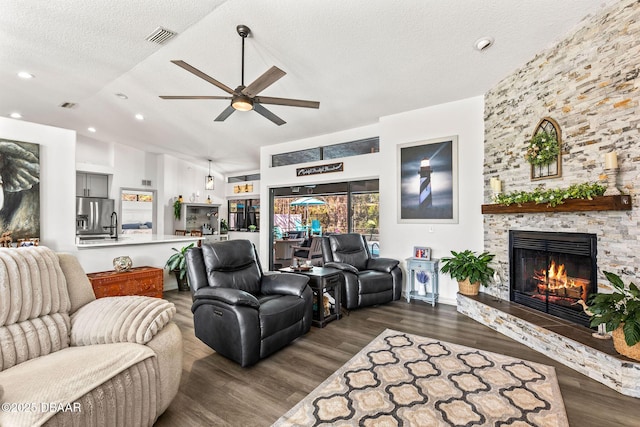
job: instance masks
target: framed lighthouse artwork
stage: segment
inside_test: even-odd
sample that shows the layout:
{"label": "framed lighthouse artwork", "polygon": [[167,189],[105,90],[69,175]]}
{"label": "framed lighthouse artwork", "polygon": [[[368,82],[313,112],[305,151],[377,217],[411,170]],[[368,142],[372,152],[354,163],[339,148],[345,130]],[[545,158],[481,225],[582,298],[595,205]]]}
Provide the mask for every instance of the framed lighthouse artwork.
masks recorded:
{"label": "framed lighthouse artwork", "polygon": [[398,223],[458,223],[458,181],[457,161],[458,139],[456,135],[432,140],[407,143],[398,146],[399,175],[398,208]]}

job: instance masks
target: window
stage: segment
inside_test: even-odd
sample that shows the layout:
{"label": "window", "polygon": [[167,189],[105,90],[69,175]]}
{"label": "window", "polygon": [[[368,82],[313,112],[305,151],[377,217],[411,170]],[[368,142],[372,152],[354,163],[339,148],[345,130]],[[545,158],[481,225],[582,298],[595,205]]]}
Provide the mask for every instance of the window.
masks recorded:
{"label": "window", "polygon": [[373,137],[365,139],[319,147],[272,155],[272,167],[276,167],[310,162],[331,159],[361,155],[379,152],[379,137]]}
{"label": "window", "polygon": [[259,226],[260,200],[258,199],[240,199],[236,200],[228,200],[228,226],[230,231],[245,231],[253,229],[257,230]]}
{"label": "window", "polygon": [[255,181],[260,180],[260,175],[261,174],[258,173],[254,174],[242,175],[238,176],[228,177],[227,180],[228,183],[236,183],[250,181]]}
{"label": "window", "polygon": [[272,167],[276,167],[289,165],[310,162],[320,160],[322,160],[321,152],[321,148],[317,147],[319,148],[314,148],[279,154],[273,155],[272,158]]}
{"label": "window", "polygon": [[331,159],[368,154],[379,152],[379,137],[369,138],[350,142],[331,145],[323,148],[323,159]]}
{"label": "window", "polygon": [[[378,237],[379,233],[379,184],[378,179],[370,180],[300,186],[284,187],[271,189],[272,203],[272,220],[273,232],[271,237],[274,241],[279,240],[288,234],[297,236],[324,235],[331,233],[342,233],[355,232],[364,235],[369,242],[373,257],[378,255],[379,249]],[[272,265],[285,263],[286,259],[272,259]]]}

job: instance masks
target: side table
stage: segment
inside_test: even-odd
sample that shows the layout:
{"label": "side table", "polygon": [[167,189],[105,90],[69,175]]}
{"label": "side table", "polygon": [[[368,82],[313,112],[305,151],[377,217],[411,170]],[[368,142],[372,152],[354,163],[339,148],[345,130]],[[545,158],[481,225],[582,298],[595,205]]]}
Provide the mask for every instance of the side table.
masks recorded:
{"label": "side table", "polygon": [[[280,272],[294,273],[304,275],[310,278],[309,285],[314,293],[314,307],[312,319],[312,325],[318,327],[323,328],[327,323],[340,318],[341,312],[341,302],[342,286],[344,278],[340,270],[332,268],[318,267],[314,267],[310,270],[296,270],[289,267],[279,269]],[[328,313],[325,313],[324,302],[325,295],[329,300],[329,308]],[[330,302],[333,298],[333,303]]]}
{"label": "side table", "polygon": [[116,270],[86,274],[92,285],[96,298],[127,295],[138,295],[162,298],[163,292],[163,269],[152,267],[135,267],[130,270],[125,272],[117,272]]}
{"label": "side table", "polygon": [[411,257],[406,259],[408,275],[406,290],[406,298],[408,303],[412,299],[420,300],[431,303],[433,307],[437,302],[439,293],[438,276],[438,259],[429,260]]}

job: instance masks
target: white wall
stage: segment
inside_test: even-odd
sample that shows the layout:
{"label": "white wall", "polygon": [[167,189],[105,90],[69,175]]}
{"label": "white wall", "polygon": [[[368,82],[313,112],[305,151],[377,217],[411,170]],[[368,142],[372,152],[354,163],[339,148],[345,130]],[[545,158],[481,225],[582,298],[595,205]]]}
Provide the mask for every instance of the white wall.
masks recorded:
{"label": "white wall", "polygon": [[297,177],[296,169],[302,165],[293,165],[270,168],[272,154],[299,150],[345,142],[377,136],[380,134],[379,126],[375,124],[332,134],[263,147],[261,151],[261,157],[260,204],[261,208],[260,227],[260,257],[264,266],[268,266],[269,252],[269,219],[272,209],[267,209],[269,205],[269,189],[294,185],[299,186],[332,182],[350,181],[361,179],[378,178],[383,160],[380,153],[315,162],[305,163],[304,166],[310,166],[343,161],[345,171],[341,172]]}
{"label": "white wall", "polygon": [[[199,201],[204,203],[209,195],[213,204],[220,204],[222,218],[226,216],[226,206],[224,177],[212,168],[211,173],[215,180],[215,187],[213,191],[204,191],[205,179],[209,172],[207,162],[203,160],[202,164],[197,164],[166,155],[145,152],[123,144],[113,143],[106,143],[84,137],[78,140],[77,160],[76,167],[81,171],[112,174],[110,197],[116,200],[116,211],[119,207],[119,193],[121,187],[157,190],[157,204],[158,214],[156,230],[158,234],[173,234],[174,229],[173,210],[172,206],[175,197],[181,194],[186,202],[199,191]],[[153,181],[151,187],[142,187],[142,179]]]}
{"label": "white wall", "polygon": [[7,139],[40,144],[40,211],[41,243],[57,251],[75,251],[75,163],[76,135],[74,131],[0,117],[0,137]]}
{"label": "white wall", "polygon": [[[483,182],[484,102],[481,96],[381,118],[378,124],[329,135],[264,147],[261,151],[261,206],[268,206],[268,188],[273,187],[376,178],[380,179],[380,234],[381,256],[403,260],[411,256],[412,246],[427,246],[432,248],[432,256],[438,258],[450,255],[451,250],[473,249],[478,251],[483,249],[483,225],[480,209],[483,193]],[[433,139],[458,135],[458,162],[459,222],[455,224],[398,224],[397,219],[397,193],[399,185],[397,150],[398,144]],[[300,178],[296,177],[295,170],[300,165],[270,168],[270,158],[272,154],[380,135],[380,153],[338,159],[330,161],[344,161],[344,172],[311,176]],[[440,302],[454,304],[458,284],[446,276],[440,274]],[[268,220],[267,209],[262,209],[260,257],[268,260]],[[327,160],[304,165],[325,164]]]}
{"label": "white wall", "polygon": [[[393,167],[382,168],[380,179],[380,206],[381,246],[385,250],[384,255],[403,259],[410,256],[413,246],[426,246],[432,248],[432,257],[439,258],[450,255],[450,251],[469,249],[479,251],[483,250],[483,220],[480,207],[483,202],[483,156],[484,134],[484,100],[481,96],[381,118],[380,122],[381,152]],[[398,163],[397,156],[397,145],[409,142],[422,141],[454,135],[458,135],[458,195],[459,222],[455,224],[397,224]],[[454,304],[457,290],[457,283],[449,277],[441,274],[439,278],[440,288],[440,297],[443,302]]]}

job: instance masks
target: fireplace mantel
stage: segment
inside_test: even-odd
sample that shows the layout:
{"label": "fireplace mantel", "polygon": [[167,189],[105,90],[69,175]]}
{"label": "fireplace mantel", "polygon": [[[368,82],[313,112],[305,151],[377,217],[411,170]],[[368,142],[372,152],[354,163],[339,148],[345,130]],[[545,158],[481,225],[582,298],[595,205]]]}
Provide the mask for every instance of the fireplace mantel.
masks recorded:
{"label": "fireplace mantel", "polygon": [[568,212],[591,211],[627,211],[632,209],[631,195],[618,195],[616,196],[599,196],[591,200],[583,199],[568,199],[562,204],[552,207],[544,203],[538,204],[531,202],[506,206],[499,204],[486,204],[482,205],[482,214],[501,214],[524,213]]}

